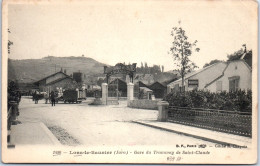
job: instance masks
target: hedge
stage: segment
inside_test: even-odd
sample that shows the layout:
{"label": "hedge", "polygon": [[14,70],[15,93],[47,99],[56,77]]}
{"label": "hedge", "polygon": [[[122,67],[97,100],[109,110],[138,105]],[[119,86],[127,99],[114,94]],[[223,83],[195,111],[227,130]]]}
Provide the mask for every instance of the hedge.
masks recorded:
{"label": "hedge", "polygon": [[194,91],[180,92],[174,92],[170,93],[164,97],[164,101],[165,101],[169,102],[170,106],[184,107],[197,108],[211,109],[226,110],[232,111],[247,112],[252,112],[252,91],[250,90],[247,91],[241,90],[236,91],[232,92],[227,92],[225,91],[217,93],[213,93],[208,91],[198,90],[192,90]]}

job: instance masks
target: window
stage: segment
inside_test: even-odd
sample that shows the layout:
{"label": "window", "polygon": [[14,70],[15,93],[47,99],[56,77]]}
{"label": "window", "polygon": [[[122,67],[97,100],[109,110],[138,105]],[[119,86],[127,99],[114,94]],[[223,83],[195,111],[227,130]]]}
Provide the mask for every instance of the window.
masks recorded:
{"label": "window", "polygon": [[188,87],[198,88],[198,83],[199,85],[198,79],[191,79],[193,80],[188,80]]}
{"label": "window", "polygon": [[216,84],[216,90],[217,92],[222,91],[222,81],[217,81]]}
{"label": "window", "polygon": [[239,83],[240,77],[238,76],[232,76],[234,77],[229,77],[229,90],[230,92],[235,91],[237,91],[239,88]]}

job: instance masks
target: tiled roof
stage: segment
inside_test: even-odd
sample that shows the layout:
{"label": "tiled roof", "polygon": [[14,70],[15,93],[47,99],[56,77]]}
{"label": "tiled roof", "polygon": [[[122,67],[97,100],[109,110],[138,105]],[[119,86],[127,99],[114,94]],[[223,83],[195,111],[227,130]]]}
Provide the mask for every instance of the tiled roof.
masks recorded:
{"label": "tiled roof", "polygon": [[[215,63],[211,65],[206,67],[199,70],[194,71],[187,74],[186,74],[184,79],[187,79],[195,75],[200,73],[201,72],[206,70],[216,65],[222,63],[226,63],[224,62],[217,62],[219,63]],[[182,78],[179,79],[169,83],[168,85],[174,82],[177,82],[182,80]]]}
{"label": "tiled roof", "polygon": [[69,79],[74,80],[74,79],[68,76],[66,77],[64,77],[53,81],[45,85],[49,85],[59,82],[68,78]]}
{"label": "tiled roof", "polygon": [[38,81],[37,81],[33,83],[37,83],[41,81],[51,77],[59,73],[61,73],[65,75],[67,77],[71,77],[61,71],[58,72],[57,72],[42,79]]}

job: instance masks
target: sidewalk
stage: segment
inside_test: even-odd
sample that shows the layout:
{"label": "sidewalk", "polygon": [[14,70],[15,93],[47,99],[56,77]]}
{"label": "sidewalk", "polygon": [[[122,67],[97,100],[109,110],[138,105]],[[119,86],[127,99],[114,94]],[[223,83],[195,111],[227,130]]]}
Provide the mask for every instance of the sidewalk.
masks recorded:
{"label": "sidewalk", "polygon": [[242,136],[236,135],[220,132],[210,130],[189,126],[179,124],[170,122],[161,122],[154,120],[136,120],[132,122],[139,124],[155,128],[166,131],[184,135],[207,141],[222,144],[229,144],[241,146],[247,146],[249,149],[251,146],[251,138]]}
{"label": "sidewalk", "polygon": [[12,124],[11,131],[11,138],[10,143],[16,145],[14,146],[25,145],[61,145],[59,141],[57,139],[45,125],[41,122],[22,122],[21,124],[13,125]]}

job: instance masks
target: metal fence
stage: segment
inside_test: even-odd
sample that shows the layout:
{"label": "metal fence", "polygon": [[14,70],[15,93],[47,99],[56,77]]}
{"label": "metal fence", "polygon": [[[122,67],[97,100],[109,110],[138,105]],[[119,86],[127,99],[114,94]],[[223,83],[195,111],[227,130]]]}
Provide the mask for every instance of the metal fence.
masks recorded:
{"label": "metal fence", "polygon": [[169,107],[168,116],[168,121],[171,121],[177,123],[208,129],[222,132],[245,136],[250,137],[252,136],[252,117],[251,113],[245,112],[238,112],[221,110],[207,109],[195,108],[177,107],[171,106]]}

